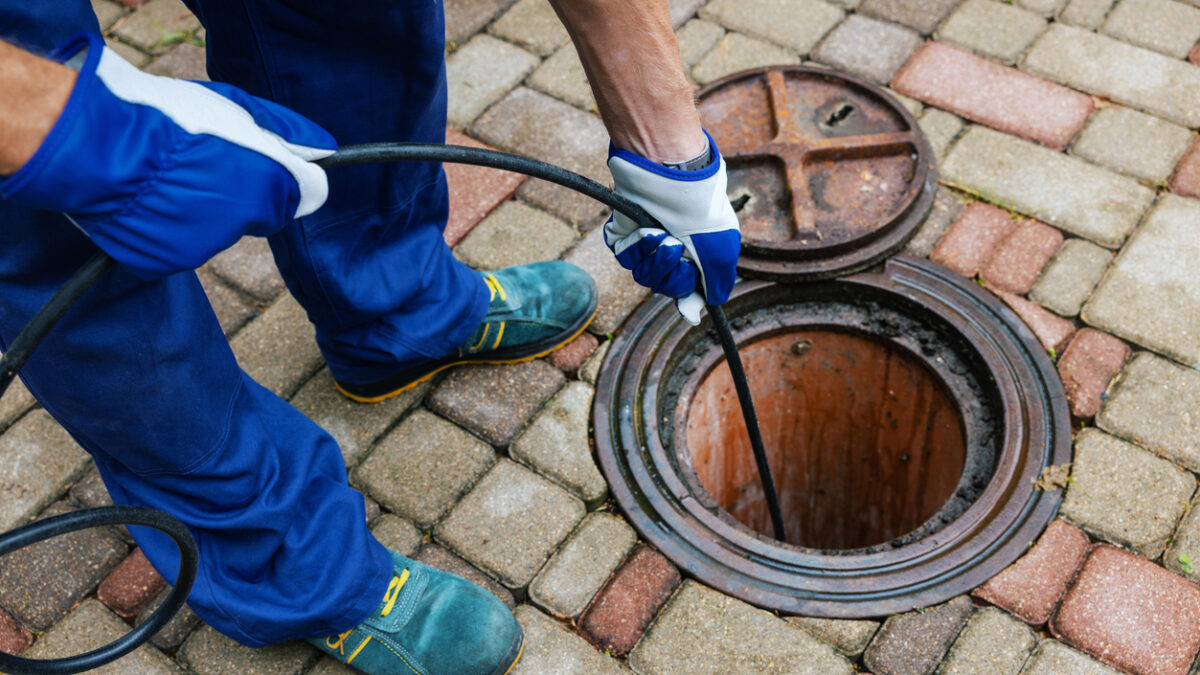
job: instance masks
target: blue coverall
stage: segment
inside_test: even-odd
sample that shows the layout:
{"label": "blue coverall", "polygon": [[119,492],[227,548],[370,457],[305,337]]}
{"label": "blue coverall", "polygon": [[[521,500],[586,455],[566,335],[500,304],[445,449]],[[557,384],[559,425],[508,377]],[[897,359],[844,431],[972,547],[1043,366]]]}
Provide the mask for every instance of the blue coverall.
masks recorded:
{"label": "blue coverall", "polygon": [[[365,618],[381,599],[392,575],[392,561],[365,527],[363,497],[347,485],[346,469],[334,439],[294,408],[253,381],[238,367],[194,272],[145,283],[118,268],[89,293],[50,334],[20,374],[30,391],[94,458],[115,503],[159,508],[185,521],[197,538],[202,562],[189,605],[207,622],[246,646],[345,631]],[[467,339],[486,313],[489,295],[479,275],[455,260],[441,238],[448,211],[446,181],[439,164],[392,164],[331,169],[329,202],[313,215],[293,222],[269,240],[279,268],[315,326],[318,343],[336,380],[351,383],[370,382],[418,360],[438,357]],[[390,140],[443,142],[445,130],[444,18],[437,0],[185,0],[206,26],[209,75],[291,108],[324,126],[342,144]],[[6,345],[60,284],[98,249],[60,214],[30,211],[0,200],[0,336]],[[99,30],[88,0],[0,0],[0,39],[42,54],[75,32]],[[147,557],[171,580],[178,564],[174,544],[157,532],[131,527]]]}

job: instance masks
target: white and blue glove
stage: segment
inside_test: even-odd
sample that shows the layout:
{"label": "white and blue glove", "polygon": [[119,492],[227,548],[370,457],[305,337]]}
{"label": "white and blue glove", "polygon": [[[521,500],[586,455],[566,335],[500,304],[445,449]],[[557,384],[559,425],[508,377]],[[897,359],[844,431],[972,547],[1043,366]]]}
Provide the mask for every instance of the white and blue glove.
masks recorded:
{"label": "white and blue glove", "polygon": [[77,83],[60,118],[34,156],[19,171],[0,184],[0,196],[29,207],[65,213],[94,243],[141,278],[152,279],[197,267],[245,234],[264,236],[275,233],[293,219],[313,212],[323,204],[329,191],[324,170],[311,162],[335,152],[336,141],[318,125],[279,105],[254,97],[230,85],[191,82],[144,74],[105,46],[99,35],[79,35],[60,46],[51,57],[73,66],[80,61]]}
{"label": "white and blue glove", "polygon": [[623,267],[632,271],[635,281],[657,293],[677,299],[676,306],[682,316],[693,325],[699,324],[701,311],[706,303],[720,305],[728,299],[736,279],[736,265],[740,249],[739,223],[726,195],[727,179],[725,163],[709,136],[712,161],[707,167],[696,170],[675,169],[651,161],[626,150],[610,149],[608,164],[614,179],[614,191],[638,204],[662,224],[665,229],[644,228],[620,213],[614,213],[604,226],[605,241]]}

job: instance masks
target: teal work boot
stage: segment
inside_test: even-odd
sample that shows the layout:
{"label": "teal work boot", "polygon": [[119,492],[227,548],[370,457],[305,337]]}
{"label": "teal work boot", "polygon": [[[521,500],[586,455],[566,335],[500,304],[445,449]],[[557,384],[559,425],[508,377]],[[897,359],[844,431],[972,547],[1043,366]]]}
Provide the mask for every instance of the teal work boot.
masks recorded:
{"label": "teal work boot", "polygon": [[596,314],[597,295],[594,283],[588,274],[574,265],[560,261],[550,261],[506,268],[482,274],[491,294],[489,309],[483,320],[468,340],[444,357],[415,366],[375,382],[358,385],[337,383],[338,390],[351,399],[362,402],[377,402],[399,394],[452,366],[469,363],[517,363],[541,357],[568,343],[584,331]]}
{"label": "teal work boot", "polygon": [[490,593],[463,579],[393,553],[395,575],[381,603],[366,621],[348,632],[323,638],[309,638],[309,642],[339,661],[367,675],[507,675],[520,657],[523,646],[523,631],[507,607]]}

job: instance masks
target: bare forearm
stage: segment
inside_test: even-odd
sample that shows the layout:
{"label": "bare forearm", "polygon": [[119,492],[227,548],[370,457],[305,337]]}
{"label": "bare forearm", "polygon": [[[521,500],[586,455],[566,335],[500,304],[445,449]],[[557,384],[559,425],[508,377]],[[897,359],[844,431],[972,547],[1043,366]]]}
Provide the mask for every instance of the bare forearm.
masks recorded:
{"label": "bare forearm", "polygon": [[36,56],[0,41],[0,175],[10,175],[20,169],[34,154],[58,119],[74,86],[76,73],[67,67]]}
{"label": "bare forearm", "polygon": [[593,89],[599,110],[615,145],[659,162],[681,162],[701,154],[706,144],[695,109],[692,90],[681,68],[677,43],[669,20],[667,0],[550,0],[570,33]]}

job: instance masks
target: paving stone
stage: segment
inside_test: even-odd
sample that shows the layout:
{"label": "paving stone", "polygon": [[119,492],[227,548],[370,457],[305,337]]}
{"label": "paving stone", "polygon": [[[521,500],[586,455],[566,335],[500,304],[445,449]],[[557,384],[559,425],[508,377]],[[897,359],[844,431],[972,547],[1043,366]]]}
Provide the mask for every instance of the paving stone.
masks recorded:
{"label": "paving stone", "polygon": [[[22,623],[35,631],[44,631],[66,614],[76,604],[92,591],[126,556],[129,547],[111,530],[106,528],[94,528],[61,535],[18,550],[0,559],[0,605]],[[65,502],[59,502],[44,512],[42,517],[57,515],[74,510]]]}
{"label": "paving stone", "polygon": [[[655,616],[671,596],[681,579],[679,572],[664,556],[644,545],[639,545],[596,594],[578,620],[579,631],[596,647],[617,656],[625,656],[638,642]],[[635,665],[634,669],[644,670]]]}
{"label": "paving stone", "polygon": [[1117,258],[1082,311],[1081,316],[1087,323],[1194,367],[1200,367],[1200,286],[1196,283],[1195,261],[1200,258],[1200,231],[1195,225],[1200,214],[1200,203],[1172,195],[1164,195]]}
{"label": "paving stone", "polygon": [[[472,127],[474,134],[486,142],[506,150],[556,164],[604,184],[612,182],[606,163],[609,138],[599,118],[529,88],[518,87],[480,117]],[[522,185],[518,195],[534,205],[548,210],[574,224],[592,221],[605,212],[605,207],[592,199],[542,181],[532,180]]]}
{"label": "paving stone", "polygon": [[1017,0],[1016,4],[1021,7],[1046,17],[1054,17],[1065,5],[1068,0]]}
{"label": "paving stone", "polygon": [[1120,0],[1112,10],[1101,28],[1101,32],[1120,40],[1151,49],[1178,58],[1186,58],[1189,52],[1200,38],[1200,10],[1185,4],[1171,0]]}
{"label": "paving stone", "polygon": [[979,276],[990,285],[1018,294],[1027,294],[1039,277],[1041,271],[1063,242],[1063,236],[1058,230],[1036,221],[1027,220],[1019,222],[996,248]]}
{"label": "paving stone", "polygon": [[0,399],[0,430],[9,426],[36,405],[36,401],[21,380],[18,378],[13,380]]}
{"label": "paving stone", "polygon": [[290,398],[324,363],[315,341],[314,330],[303,309],[290,294],[283,294],[257,318],[248,324],[231,340],[230,344],[240,366],[257,382],[283,398]]}
{"label": "paving stone", "polygon": [[539,411],[525,430],[509,447],[511,456],[565,487],[592,507],[598,506],[607,493],[607,485],[593,458],[588,433],[590,425],[593,391],[592,386],[582,382],[571,382],[565,386]]}
{"label": "paving stone", "polygon": [[1179,160],[1189,147],[1194,137],[1190,130],[1150,115],[1119,106],[1113,106],[1098,110],[1091,117],[1070,150],[1074,154],[1119,172],[1159,184],[1165,183]]}
{"label": "paving stone", "polygon": [[328,656],[323,656],[311,670],[307,671],[306,675],[354,675],[355,671],[351,668],[342,664]]}
{"label": "paving stone", "polygon": [[1146,558],[1153,559],[1160,555],[1193,494],[1196,480],[1189,474],[1165,460],[1098,430],[1089,428],[1077,434],[1071,477],[1060,512],[1069,520],[1101,539],[1130,548]]}
{"label": "paving stone", "polygon": [[483,28],[503,10],[512,4],[512,0],[444,0],[444,9],[447,41],[453,45],[465,40]]}
{"label": "paving stone", "polygon": [[247,302],[240,292],[235,290],[222,281],[208,269],[202,268],[197,270],[197,275],[223,332],[227,337],[233,334],[258,314],[257,309]]}
{"label": "paving stone", "polygon": [[813,53],[813,58],[821,62],[884,84],[890,81],[895,73],[921,44],[922,39],[916,32],[902,26],[854,13],[830,32]]}
{"label": "paving stone", "polygon": [[530,584],[529,591],[530,600],[551,614],[561,618],[577,618],[601,587],[624,560],[637,541],[637,536],[633,529],[619,517],[606,512],[596,512],[588,515],[563,546],[555,553]]}
{"label": "paving stone", "polygon": [[811,51],[826,33],[841,21],[845,11],[821,0],[711,0],[700,12],[701,18],[718,23],[732,30],[775,43],[800,54],[805,54]]}
{"label": "paving stone", "polygon": [[1052,522],[1027,554],[971,593],[975,596],[1009,612],[1036,628],[1043,626],[1058,606],[1069,584],[1086,558],[1090,547],[1090,541],[1082,530],[1059,519]]}
{"label": "paving stone", "polygon": [[501,584],[466,561],[436,544],[428,543],[423,545],[414,557],[417,561],[463,578],[486,590],[495,596],[511,609],[516,606],[511,592]]}
{"label": "paving stone", "polygon": [[991,257],[993,252],[1017,225],[1016,221],[1004,210],[982,202],[973,202],[965,207],[959,216],[937,243],[930,255],[931,260],[948,267],[967,277],[975,277]]}
{"label": "paving stone", "polygon": [[992,200],[1010,205],[1018,211],[1109,248],[1120,248],[1154,198],[1154,192],[1131,179],[1027,141],[975,125],[968,129],[951,150],[940,168],[944,180],[988,196]]}
{"label": "paving stone", "polygon": [[688,675],[726,673],[766,673],[820,675],[850,674],[854,671],[850,663],[828,646],[797,627],[767,612],[688,580],[683,585],[630,655],[629,662],[632,668],[643,675]]}
{"label": "paving stone", "polygon": [[[444,237],[448,245],[453,247],[490,212],[500,204],[510,199],[527,177],[520,174],[483,167],[452,163],[444,165],[450,196],[450,213]],[[481,148],[490,147],[452,129],[448,129],[446,141],[450,144]]]}
{"label": "paving stone", "polygon": [[511,8],[489,26],[488,31],[492,34],[523,46],[541,56],[548,56],[569,39],[566,29],[558,18],[548,0],[519,0]]}
{"label": "paving stone", "polygon": [[1112,8],[1115,0],[1069,0],[1068,4],[1060,13],[1058,18],[1059,22],[1069,25],[1091,30],[1099,28]]}
{"label": "paving stone", "polygon": [[1103,332],[1085,328],[1076,333],[1057,363],[1057,368],[1062,379],[1072,416],[1082,419],[1092,419],[1100,409],[1107,388],[1120,371],[1131,352],[1130,348],[1119,340]]}
{"label": "paving stone", "polygon": [[1101,660],[1122,670],[1141,675],[1187,675],[1200,647],[1200,587],[1152,563],[1119,549],[1105,545],[1097,545],[1050,625],[1053,634]]}
{"label": "paving stone", "polygon": [[102,32],[108,31],[118,19],[125,15],[126,11],[124,7],[118,3],[107,0],[91,0],[93,11],[96,15],[98,20],[99,26]]}
{"label": "paving stone", "polygon": [[332,376],[327,369],[323,368],[306,383],[291,400],[291,404],[333,436],[340,448],[347,467],[352,468],[356,467],[376,440],[398,419],[419,403],[430,389],[430,383],[423,383],[401,394],[377,403],[359,403],[337,392]]}
{"label": "paving stone", "polygon": [[595,282],[598,295],[597,315],[588,329],[594,333],[603,334],[615,331],[643,299],[649,294],[649,290],[634,281],[631,273],[620,265],[604,242],[602,228],[597,228],[586,235],[576,247],[565,259],[587,271]]}
{"label": "paving stone", "polygon": [[574,228],[551,215],[516,201],[510,201],[502,204],[469,233],[455,249],[455,256],[478,270],[492,270],[510,266],[557,259],[574,243],[578,236]]}
{"label": "paving stone", "polygon": [[1200,199],[1200,139],[1197,139],[1182,157],[1168,183],[1170,190],[1183,196]]}
{"label": "paving stone", "polygon": [[528,80],[528,84],[533,88],[585,110],[595,112],[597,107],[593,94],[577,52],[573,44],[566,44],[538,66]]}
{"label": "paving stone", "polygon": [[861,12],[876,16],[909,26],[926,35],[932,33],[938,25],[954,8],[961,0],[927,0],[920,2],[913,2],[909,0],[866,0],[858,7]]}
{"label": "paving stone", "polygon": [[682,26],[677,34],[681,59],[685,72],[689,72],[712,47],[725,35],[725,31],[720,25],[700,19],[693,19]]}
{"label": "paving stone", "polygon": [[[23,656],[27,658],[42,659],[63,658],[80,654],[105,645],[128,633],[129,627],[95,600],[89,599],[84,601],[63,620],[48,630]],[[130,673],[153,675],[183,672],[172,661],[152,646],[143,645],[121,659],[87,672],[97,675],[122,675]]]}
{"label": "paving stone", "polygon": [[583,503],[565,490],[510,460],[501,459],[437,526],[434,533],[437,539],[469,561],[495,576],[509,588],[517,589],[527,585],[560,543],[586,514]]}
{"label": "paving stone", "polygon": [[955,115],[936,108],[927,108],[919,120],[919,124],[934,152],[935,158],[939,162],[944,158],[947,150],[952,142],[965,126],[963,120]]}
{"label": "paving stone", "polygon": [[128,621],[135,619],[146,603],[153,599],[168,584],[154,568],[139,547],[115,568],[100,584],[97,590],[97,599],[120,617]]}
{"label": "paving stone", "polygon": [[200,23],[181,0],[151,0],[115,27],[113,34],[127,43],[152,53],[163,53],[168,50],[169,45],[164,44],[166,37],[176,33],[194,33],[200,29]]}
{"label": "paving stone", "polygon": [[515,610],[515,615],[525,632],[525,645],[523,655],[511,675],[602,675],[608,673],[625,673],[630,672],[617,661],[595,650],[580,637],[529,605],[522,605]]}
{"label": "paving stone", "polygon": [[364,504],[365,520],[368,524],[382,514],[382,508],[376,501],[363,494]]}
{"label": "paving stone", "polygon": [[455,425],[424,410],[418,410],[408,417],[394,430],[384,437],[354,473],[355,481],[387,509],[413,521],[420,529],[428,529],[451,508],[454,504],[495,462],[495,454],[491,447]]}
{"label": "paving stone", "polygon": [[713,81],[731,73],[751,68],[774,65],[800,64],[800,60],[796,55],[772,44],[748,37],[740,33],[728,33],[699,60],[692,70],[692,76],[695,81],[703,85]]}
{"label": "paving stone", "polygon": [[1119,675],[1118,672],[1071,648],[1055,640],[1047,639],[1041,643],[1025,667],[1023,675]]}
{"label": "paving stone", "polygon": [[1194,65],[1200,65],[1200,43],[1197,43],[1197,45],[1192,47],[1188,54],[1187,60]]}
{"label": "paving stone", "polygon": [[611,346],[611,341],[605,341],[597,348],[580,369],[578,374],[580,380],[595,386],[599,377],[600,371],[608,351]]}
{"label": "paving stone", "polygon": [[454,369],[433,389],[427,404],[436,412],[478,434],[493,445],[507,446],[537,411],[565,382],[565,378],[559,370],[540,360],[520,364],[467,366]]}
{"label": "paving stone", "polygon": [[919,117],[924,109],[924,105],[919,101],[896,91],[893,89],[884,87],[884,91],[893,97],[915,117]]}
{"label": "paving stone", "polygon": [[146,66],[150,61],[150,56],[112,37],[106,37],[105,42],[106,46],[114,51],[122,58],[136,67],[140,68]]}
{"label": "paving stone", "polygon": [[263,302],[268,302],[285,290],[285,285],[276,266],[266,238],[246,236],[233,246],[214,257],[205,267],[229,283]]}
{"label": "paving stone", "polygon": [[973,613],[951,647],[945,660],[937,670],[938,675],[1017,675],[1037,643],[1037,638],[1030,628],[1002,611],[994,608],[984,608]]}
{"label": "paving stone", "polygon": [[489,35],[481,34],[471,39],[466,45],[460,47],[447,58],[448,122],[453,127],[462,128],[467,126],[488,107],[521,82],[539,64],[539,59],[526,51]]}
{"label": "paving stone", "polygon": [[669,16],[673,27],[677,29],[690,19],[694,17],[698,11],[704,4],[706,0],[668,0],[668,4]]}
{"label": "paving stone", "polygon": [[1014,5],[988,0],[966,0],[942,24],[936,34],[938,40],[961,47],[1008,64],[1013,64],[1047,25],[1043,17]]}
{"label": "paving stone", "polygon": [[1073,238],[1065,241],[1046,266],[1029,294],[1030,299],[1062,316],[1070,317],[1078,315],[1081,308],[1113,260],[1112,252],[1083,239]]}
{"label": "paving stone", "polygon": [[[173,652],[179,648],[195,628],[201,623],[199,617],[189,608],[185,604],[151,639],[151,643],[160,649]],[[135,622],[135,626],[140,626],[145,622],[164,604],[172,588],[168,587],[162,591],[144,607]]]}
{"label": "paving stone", "polygon": [[1200,372],[1180,366],[1152,354],[1143,352],[1135,357],[1125,369],[1100,413],[1097,423],[1105,431],[1134,442],[1186,468],[1196,471],[1200,470]]}
{"label": "paving stone", "polygon": [[887,619],[864,654],[863,664],[877,675],[900,675],[932,673],[971,614],[972,608],[970,600],[965,596],[959,596],[946,603],[918,612],[912,612],[892,616]]}
{"label": "paving stone", "polygon": [[1084,124],[1095,105],[1087,96],[1013,68],[1004,66],[961,49],[936,42],[928,42],[906,63],[892,82],[892,87],[902,93],[1002,131],[1036,141],[1056,150],[1063,149]]}
{"label": "paving stone", "polygon": [[908,252],[925,257],[929,256],[937,243],[942,237],[954,221],[958,219],[964,207],[961,197],[939,184],[934,202],[929,215],[916,234],[906,247]]}
{"label": "paving stone", "polygon": [[598,339],[591,334],[584,332],[565,346],[553,352],[547,356],[547,361],[564,372],[567,377],[575,377],[583,364],[596,349],[598,345]]}
{"label": "paving stone", "polygon": [[150,74],[196,81],[208,81],[206,62],[206,50],[204,46],[188,43],[177,45],[165,54],[155,59],[145,70]]}
{"label": "paving stone", "polygon": [[393,514],[385,513],[372,520],[370,527],[371,531],[384,546],[406,557],[411,557],[419,550],[423,537],[422,532],[411,522]]}
{"label": "paving stone", "polygon": [[196,675],[244,675],[251,672],[257,675],[298,675],[315,663],[320,654],[315,648],[302,641],[295,641],[276,644],[259,649],[246,647],[219,633],[210,626],[205,625],[192,633],[178,653],[178,659]]}
{"label": "paving stone", "polygon": [[788,622],[798,626],[820,640],[832,645],[837,652],[852,660],[857,660],[865,650],[880,626],[880,622],[865,620],[842,620],[811,617],[786,617]]}
{"label": "paving stone", "polygon": [[69,495],[71,500],[85,507],[94,508],[114,505],[96,466],[92,465],[83,476],[70,490]]}
{"label": "paving stone", "polygon": [[1164,554],[1162,562],[1169,569],[1188,578],[1194,582],[1200,581],[1200,521],[1200,495],[1194,497],[1173,536]]}
{"label": "paving stone", "polygon": [[92,465],[89,456],[74,441],[65,430],[43,410],[35,410],[24,417],[0,437],[0,531],[6,531],[23,524],[64,493]]}
{"label": "paving stone", "polygon": [[1189,63],[1077,28],[1056,23],[1037,40],[1023,60],[1023,68],[1085,92],[1107,97],[1116,102],[1154,114],[1188,127],[1200,127],[1200,70]]}
{"label": "paving stone", "polygon": [[18,656],[25,652],[33,642],[33,637],[32,633],[6,612],[0,609],[0,652]]}

